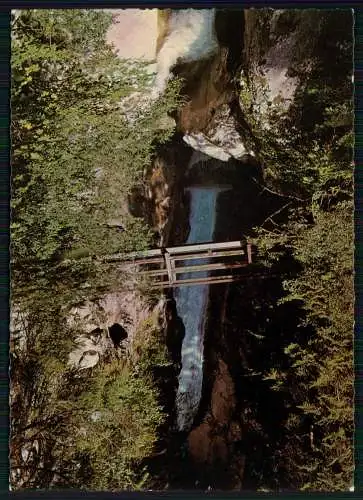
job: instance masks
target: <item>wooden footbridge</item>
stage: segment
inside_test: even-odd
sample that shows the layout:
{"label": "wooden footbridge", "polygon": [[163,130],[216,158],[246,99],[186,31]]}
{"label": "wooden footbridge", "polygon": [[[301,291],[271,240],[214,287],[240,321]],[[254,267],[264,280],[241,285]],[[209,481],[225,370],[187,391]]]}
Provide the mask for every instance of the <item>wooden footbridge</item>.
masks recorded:
{"label": "wooden footbridge", "polygon": [[108,262],[117,261],[144,267],[140,273],[155,280],[152,287],[166,288],[190,285],[226,283],[242,279],[244,276],[235,271],[252,264],[252,253],[251,244],[240,241],[195,244],[173,247],[159,248],[145,251],[126,254],[115,254],[106,258]]}

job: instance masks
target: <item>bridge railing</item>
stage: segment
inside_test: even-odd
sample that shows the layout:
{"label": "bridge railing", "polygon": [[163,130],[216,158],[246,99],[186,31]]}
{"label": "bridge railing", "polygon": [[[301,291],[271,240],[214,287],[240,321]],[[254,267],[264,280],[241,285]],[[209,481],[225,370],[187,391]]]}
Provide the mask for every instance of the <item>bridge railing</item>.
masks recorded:
{"label": "bridge railing", "polygon": [[[139,252],[134,252],[127,254],[115,254],[106,258],[108,262],[117,261],[121,261],[126,263],[132,263],[138,266],[149,265],[157,265],[164,266],[164,268],[154,269],[141,271],[141,274],[153,278],[160,278],[160,281],[156,281],[150,286],[165,288],[189,285],[222,283],[234,281],[241,278],[239,276],[230,272],[232,270],[244,267],[252,263],[252,253],[251,244],[240,241],[231,241],[233,242],[209,243],[194,244],[172,247],[161,248]],[[219,272],[222,271],[223,275],[193,277],[187,278],[179,275],[202,272]],[[217,258],[228,258],[234,257],[233,262],[216,262]],[[197,263],[197,259],[212,259],[212,262]],[[223,272],[229,270],[229,275]],[[179,261],[182,265],[177,265]],[[184,261],[188,261],[185,265]],[[192,261],[196,261],[195,265]]]}

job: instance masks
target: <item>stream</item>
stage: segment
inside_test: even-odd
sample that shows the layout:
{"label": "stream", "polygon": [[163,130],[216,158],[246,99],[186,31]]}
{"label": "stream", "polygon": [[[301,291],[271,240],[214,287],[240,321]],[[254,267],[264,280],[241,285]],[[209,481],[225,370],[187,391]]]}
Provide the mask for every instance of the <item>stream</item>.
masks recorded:
{"label": "stream", "polygon": [[[179,377],[179,385],[176,399],[177,421],[177,430],[186,431],[190,429],[198,409],[202,393],[203,371],[203,346],[207,304],[208,300],[209,285],[202,285],[183,286],[175,290],[175,298],[178,314],[182,320],[185,328],[185,335],[182,346],[182,367]],[[204,243],[213,241],[216,217],[216,210],[218,194],[226,189],[218,186],[198,187],[189,187],[190,199],[190,231],[186,244]],[[181,279],[196,277],[208,277],[208,272],[181,274]],[[195,261],[184,260],[183,265],[193,264]],[[206,263],[209,259],[200,259],[197,263]]]}

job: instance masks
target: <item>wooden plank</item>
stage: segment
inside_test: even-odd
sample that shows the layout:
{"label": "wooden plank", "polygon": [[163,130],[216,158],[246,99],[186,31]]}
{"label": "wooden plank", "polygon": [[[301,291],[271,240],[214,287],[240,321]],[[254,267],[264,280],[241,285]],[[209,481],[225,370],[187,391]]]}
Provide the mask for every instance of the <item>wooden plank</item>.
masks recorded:
{"label": "wooden plank", "polygon": [[163,265],[164,263],[165,262],[163,257],[159,257],[161,258],[143,259],[133,261],[134,264],[140,266],[138,265],[143,265],[154,264]]}
{"label": "wooden plank", "polygon": [[152,285],[153,288],[157,287],[168,288],[182,286],[204,284],[208,284],[208,285],[220,283],[225,283],[229,282],[242,280],[244,276],[232,275],[228,275],[226,276],[217,277],[199,278],[195,278],[183,280],[178,280],[171,284],[167,281],[156,283]]}
{"label": "wooden plank", "polygon": [[[239,250],[231,250],[224,252],[208,252],[196,254],[187,254],[180,256],[172,256],[171,259],[174,265],[174,261],[195,260],[200,259],[221,257],[238,256],[243,256],[245,253],[243,249]],[[113,259],[109,258],[108,261],[122,262],[123,261],[127,264],[131,263],[135,265],[158,264],[164,264],[164,257],[157,257],[159,258],[139,259],[125,261],[118,258]]]}
{"label": "wooden plank", "polygon": [[173,284],[176,285],[180,285],[199,284],[209,284],[212,282],[220,282],[226,280],[231,281],[237,278],[236,277],[235,275],[225,275],[223,276],[212,277],[198,278],[190,278],[186,279],[178,280]]}
{"label": "wooden plank", "polygon": [[209,271],[224,269],[229,269],[245,267],[248,263],[237,263],[229,264],[219,263],[216,263],[212,264],[206,264],[194,266],[188,266],[175,268],[175,274],[196,272]]}
{"label": "wooden plank", "polygon": [[247,246],[247,252],[248,264],[251,264],[252,262],[252,248],[251,243],[248,243]]}
{"label": "wooden plank", "polygon": [[173,281],[176,281],[177,279],[176,273],[175,264],[174,260],[171,257],[170,259],[170,264],[172,272]]}
{"label": "wooden plank", "polygon": [[176,279],[176,276],[174,272],[173,273],[174,264],[172,264],[170,256],[168,253],[165,253],[164,256],[168,274],[170,283],[174,283]]}
{"label": "wooden plank", "polygon": [[[229,249],[232,251],[238,248],[241,253],[245,251],[241,248],[245,245],[242,241],[231,241],[233,242],[210,243],[205,243],[194,245],[186,245],[175,247],[169,247],[165,249],[166,252],[173,256],[180,254],[191,254],[203,252],[208,252],[208,253],[220,250]],[[163,250],[160,248],[143,251],[135,252],[124,254],[116,254],[103,257],[104,260],[109,261],[125,260],[126,261],[132,260],[147,259],[154,257],[163,257]]]}
{"label": "wooden plank", "polygon": [[[240,256],[245,254],[244,249],[238,250],[232,250],[224,252],[217,252],[219,251],[211,252],[207,252],[195,254],[187,254],[179,256],[172,256],[171,261],[190,260],[208,258],[222,257],[235,256]],[[115,258],[108,257],[108,261],[123,262],[128,263],[130,262],[136,265],[151,264],[164,264],[164,259],[162,256],[157,258],[149,258],[129,260],[125,260],[122,258],[115,256]]]}
{"label": "wooden plank", "polygon": [[[265,279],[273,277],[276,277],[281,276],[275,273],[267,274],[257,273],[252,274],[234,275],[232,281],[238,281],[242,279],[244,280],[247,279]],[[168,274],[166,269],[162,270],[150,271],[150,275],[153,272],[158,273],[153,276],[163,275],[167,275]],[[164,284],[169,282],[167,281],[163,282],[152,284],[152,286],[162,286],[160,285],[164,283]],[[196,278],[198,281],[202,282],[207,278]],[[218,277],[210,277],[213,279],[215,278],[219,280],[219,278],[224,278],[224,276],[220,276],[222,277],[216,276]],[[176,284],[180,282],[182,280],[176,280]],[[147,271],[144,273],[140,273],[142,274],[146,274],[149,272]],[[231,281],[230,279],[229,282]]]}
{"label": "wooden plank", "polygon": [[210,250],[210,251],[217,250],[242,248],[245,244],[241,241],[231,241],[233,242],[209,243],[204,243],[198,244],[186,245],[175,247],[169,247],[165,249],[170,255],[199,252]]}
{"label": "wooden plank", "polygon": [[162,257],[155,258],[144,259],[124,260],[125,259],[115,258],[114,260],[110,259],[109,258],[108,262],[119,262],[121,266],[122,265],[133,265],[137,266],[147,264],[157,264],[161,265],[164,264],[164,258]]}
{"label": "wooden plank", "polygon": [[159,270],[141,271],[140,274],[149,276],[153,277],[154,276],[158,276],[169,275],[168,270],[166,269],[157,269]]}
{"label": "wooden plank", "polygon": [[220,251],[209,252],[205,252],[197,254],[187,254],[178,256],[174,256],[171,258],[175,261],[186,260],[190,260],[206,258],[224,257],[233,256],[237,256],[244,255],[245,253],[243,249],[239,249],[241,250],[231,250],[222,252]]}
{"label": "wooden plank", "polygon": [[[209,271],[228,269],[239,268],[247,266],[247,262],[242,262],[240,263],[227,264],[221,263],[209,264],[205,264],[197,266],[192,266],[178,267],[173,269],[174,280],[176,280],[176,274],[196,272]],[[165,275],[169,274],[167,269],[158,269],[160,270],[141,271],[140,274],[151,276],[156,276]]]}

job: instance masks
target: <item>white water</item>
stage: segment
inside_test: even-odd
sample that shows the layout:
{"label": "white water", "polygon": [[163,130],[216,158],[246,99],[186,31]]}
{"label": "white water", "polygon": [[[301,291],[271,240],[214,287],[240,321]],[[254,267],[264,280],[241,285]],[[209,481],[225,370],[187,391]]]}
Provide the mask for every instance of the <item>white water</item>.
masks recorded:
{"label": "white water", "polygon": [[168,81],[172,76],[171,71],[174,65],[178,62],[193,62],[208,57],[217,50],[218,44],[215,33],[214,25],[215,19],[215,9],[205,9],[201,10],[193,9],[183,9],[181,10],[173,10],[169,22],[169,34],[166,38],[157,56],[157,74],[155,84],[154,94],[158,95],[164,92]]}
{"label": "white water", "polygon": [[[202,392],[203,370],[203,345],[205,321],[205,315],[208,299],[208,293],[209,285],[194,285],[176,288],[175,297],[178,314],[183,321],[185,328],[185,335],[182,346],[182,367],[179,377],[179,385],[176,399],[177,419],[177,430],[188,430],[192,424],[198,408]],[[216,211],[216,206],[218,194],[225,189],[216,186],[212,187],[190,187],[190,233],[186,243],[200,243],[212,241],[215,227]],[[208,272],[200,272],[180,276],[185,277],[206,277]],[[197,262],[202,264],[202,258]],[[186,266],[188,261],[182,261]]]}

